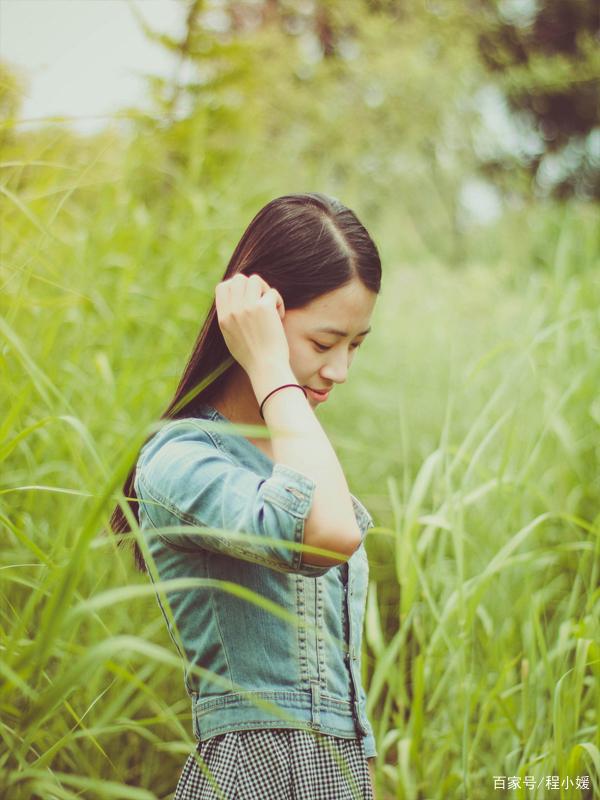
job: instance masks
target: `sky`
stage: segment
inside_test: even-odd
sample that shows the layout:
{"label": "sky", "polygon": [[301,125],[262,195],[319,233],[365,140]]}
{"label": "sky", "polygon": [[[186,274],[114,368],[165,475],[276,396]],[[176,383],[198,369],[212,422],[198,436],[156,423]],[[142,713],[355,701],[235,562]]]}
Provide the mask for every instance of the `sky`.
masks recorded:
{"label": "sky", "polygon": [[163,47],[152,42],[145,36],[134,14],[135,8],[152,28],[173,35],[182,35],[186,7],[178,0],[0,0],[0,58],[24,73],[27,85],[21,116],[23,120],[38,120],[49,116],[64,115],[73,119],[73,127],[82,132],[93,132],[107,123],[106,116],[125,106],[148,107],[148,102],[143,73],[170,75],[175,68],[172,58]]}

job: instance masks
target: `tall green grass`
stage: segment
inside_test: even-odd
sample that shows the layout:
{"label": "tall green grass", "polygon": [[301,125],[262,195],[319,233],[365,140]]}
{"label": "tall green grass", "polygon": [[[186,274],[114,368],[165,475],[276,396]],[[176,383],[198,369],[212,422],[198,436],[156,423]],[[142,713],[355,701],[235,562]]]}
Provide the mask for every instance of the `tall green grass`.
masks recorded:
{"label": "tall green grass", "polygon": [[[540,207],[509,214],[494,228],[464,233],[465,262],[450,269],[416,238],[400,204],[381,203],[371,222],[384,259],[384,281],[371,335],[354,362],[349,380],[319,412],[345,466],[352,489],[371,510],[377,525],[366,542],[372,571],[365,626],[364,679],[378,746],[378,798],[495,798],[494,776],[589,777],[590,789],[511,789],[509,797],[591,798],[600,794],[599,688],[600,522],[600,285],[596,211],[582,206]],[[244,226],[263,202],[290,189],[283,178],[256,177],[256,165],[241,158],[231,179],[209,188],[161,162],[143,140],[125,154],[109,133],[104,138],[68,149],[63,139],[35,138],[2,165],[2,409],[0,433],[3,478],[0,490],[2,615],[0,795],[10,798],[167,798],[193,745],[189,707],[179,662],[148,583],[111,539],[101,534],[141,442],[171,396],[217,282]],[[361,213],[360,196],[330,189]]]}

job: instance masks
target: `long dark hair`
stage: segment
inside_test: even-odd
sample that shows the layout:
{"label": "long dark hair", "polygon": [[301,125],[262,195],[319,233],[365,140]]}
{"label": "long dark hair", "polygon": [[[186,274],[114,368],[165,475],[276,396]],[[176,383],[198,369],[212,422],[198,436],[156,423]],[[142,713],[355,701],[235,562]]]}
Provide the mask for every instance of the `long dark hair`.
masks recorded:
{"label": "long dark hair", "polygon": [[[357,278],[371,291],[379,294],[381,282],[381,264],[377,247],[354,213],[334,198],[318,193],[289,194],[275,199],[258,212],[245,231],[233,253],[222,280],[227,279],[238,273],[249,275],[256,273],[281,294],[286,309],[301,308],[316,298],[340,287]],[[211,402],[219,393],[234,362],[228,350],[219,326],[214,300],[200,331],[174,396],[160,419],[197,416],[198,404]],[[123,486],[123,493],[135,517],[139,523],[138,505],[134,487],[135,463]],[[117,534],[130,533],[131,529],[121,506],[117,505],[110,518],[110,528]],[[133,543],[136,566],[144,572],[145,565],[139,544]]]}

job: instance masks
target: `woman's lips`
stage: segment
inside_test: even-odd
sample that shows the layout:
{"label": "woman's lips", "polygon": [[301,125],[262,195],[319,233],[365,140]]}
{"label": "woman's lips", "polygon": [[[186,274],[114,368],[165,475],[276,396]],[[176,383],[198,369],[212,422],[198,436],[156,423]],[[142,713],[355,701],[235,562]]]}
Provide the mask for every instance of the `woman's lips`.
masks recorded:
{"label": "woman's lips", "polygon": [[327,398],[329,394],[330,390],[325,390],[321,391],[313,389],[310,387],[306,386],[306,388],[312,398],[318,402],[324,402]]}

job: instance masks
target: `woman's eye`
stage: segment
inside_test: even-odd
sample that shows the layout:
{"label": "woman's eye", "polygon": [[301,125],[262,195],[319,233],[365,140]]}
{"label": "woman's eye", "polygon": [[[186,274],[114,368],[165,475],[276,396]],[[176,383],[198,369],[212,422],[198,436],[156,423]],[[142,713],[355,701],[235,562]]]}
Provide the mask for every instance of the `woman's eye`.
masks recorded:
{"label": "woman's eye", "polygon": [[[317,349],[321,352],[324,352],[332,348],[330,347],[332,346],[326,346],[322,345],[317,342],[313,341],[313,343]],[[351,345],[351,349],[357,349],[361,346],[362,342],[360,342]]]}

